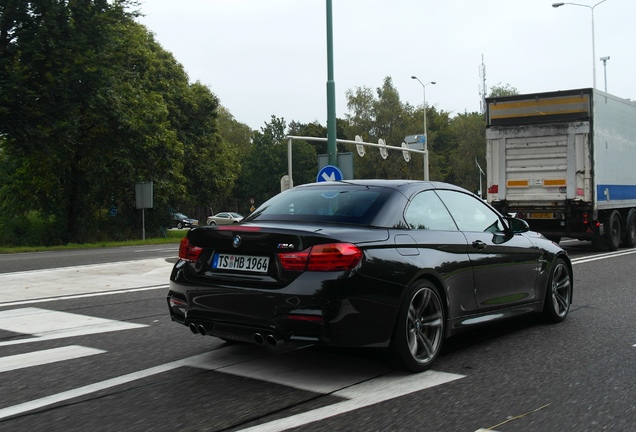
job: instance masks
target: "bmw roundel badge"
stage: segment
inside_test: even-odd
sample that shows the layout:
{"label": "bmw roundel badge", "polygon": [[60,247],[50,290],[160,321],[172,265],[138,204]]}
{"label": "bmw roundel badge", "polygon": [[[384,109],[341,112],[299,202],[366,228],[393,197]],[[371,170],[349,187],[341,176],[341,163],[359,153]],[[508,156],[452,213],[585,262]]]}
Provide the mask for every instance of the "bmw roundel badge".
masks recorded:
{"label": "bmw roundel badge", "polygon": [[232,240],[233,245],[236,249],[241,243],[241,237],[238,235],[234,235],[233,239]]}

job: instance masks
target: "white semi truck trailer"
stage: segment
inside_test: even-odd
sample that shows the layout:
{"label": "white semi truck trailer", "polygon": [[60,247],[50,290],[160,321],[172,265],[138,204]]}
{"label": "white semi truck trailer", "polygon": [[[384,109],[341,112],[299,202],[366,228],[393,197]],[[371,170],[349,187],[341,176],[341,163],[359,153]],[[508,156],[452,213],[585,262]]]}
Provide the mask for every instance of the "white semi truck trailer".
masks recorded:
{"label": "white semi truck trailer", "polygon": [[532,229],[555,241],[565,237],[592,241],[597,247],[615,250],[620,246],[636,247],[636,103],[594,89],[586,88],[571,90],[487,98],[487,123],[486,130],[487,152],[487,201],[503,213],[512,213],[526,220]]}

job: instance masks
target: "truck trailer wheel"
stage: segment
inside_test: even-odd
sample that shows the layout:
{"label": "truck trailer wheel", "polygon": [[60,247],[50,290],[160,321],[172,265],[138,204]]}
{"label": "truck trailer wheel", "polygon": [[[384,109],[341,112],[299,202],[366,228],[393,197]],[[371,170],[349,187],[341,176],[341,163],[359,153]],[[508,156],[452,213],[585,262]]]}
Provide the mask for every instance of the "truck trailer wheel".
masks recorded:
{"label": "truck trailer wheel", "polygon": [[625,233],[624,244],[626,247],[633,248],[636,246],[636,209],[630,209],[627,216],[625,227]]}
{"label": "truck trailer wheel", "polygon": [[619,213],[615,209],[607,220],[607,231],[606,233],[607,237],[608,249],[611,251],[615,251],[619,248],[622,236],[621,233],[621,222]]}

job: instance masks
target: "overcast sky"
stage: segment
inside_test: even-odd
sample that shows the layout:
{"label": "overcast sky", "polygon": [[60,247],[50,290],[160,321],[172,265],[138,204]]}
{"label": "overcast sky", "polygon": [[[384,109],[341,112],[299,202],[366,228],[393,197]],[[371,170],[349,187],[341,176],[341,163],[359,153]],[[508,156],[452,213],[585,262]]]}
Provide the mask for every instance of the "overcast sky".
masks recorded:
{"label": "overcast sky", "polygon": [[[608,93],[634,100],[636,91],[636,0],[577,1],[583,7],[569,4],[554,9],[550,0],[333,0],[334,68],[337,117],[343,117],[347,112],[345,92],[360,87],[378,88],[389,75],[404,102],[420,107],[424,98],[421,84],[410,78],[415,74],[423,83],[437,81],[426,87],[426,102],[439,109],[453,114],[480,111],[480,69],[483,55],[487,89],[506,83],[524,93],[593,87],[592,36],[592,16],[595,26],[596,72],[597,89],[604,90],[605,72],[600,57],[610,56],[606,68]],[[140,22],[155,34],[157,41],[183,65],[191,81],[199,81],[209,87],[237,120],[259,130],[273,115],[306,123],[317,121],[326,126],[327,115],[326,86],[327,79],[326,0],[142,0]]]}

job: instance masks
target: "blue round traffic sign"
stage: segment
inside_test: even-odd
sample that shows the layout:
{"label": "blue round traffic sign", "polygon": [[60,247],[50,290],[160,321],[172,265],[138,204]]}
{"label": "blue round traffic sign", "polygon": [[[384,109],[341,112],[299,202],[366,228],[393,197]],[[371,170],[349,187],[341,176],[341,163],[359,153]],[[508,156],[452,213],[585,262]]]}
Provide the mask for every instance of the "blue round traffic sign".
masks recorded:
{"label": "blue round traffic sign", "polygon": [[317,175],[316,182],[338,181],[343,180],[343,175],[339,168],[335,166],[331,165],[326,165],[320,169]]}

